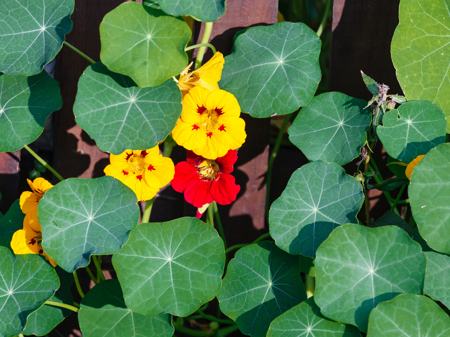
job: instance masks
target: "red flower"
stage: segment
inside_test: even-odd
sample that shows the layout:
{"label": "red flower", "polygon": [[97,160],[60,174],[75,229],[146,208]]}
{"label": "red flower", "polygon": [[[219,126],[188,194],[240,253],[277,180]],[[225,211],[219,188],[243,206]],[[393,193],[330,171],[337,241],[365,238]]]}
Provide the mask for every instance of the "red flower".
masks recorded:
{"label": "red flower", "polygon": [[240,190],[240,186],[235,183],[235,177],[231,174],[234,168],[234,165],[237,159],[237,150],[231,150],[224,156],[213,160],[209,160],[188,151],[187,156],[187,160],[179,163],[175,167],[175,176],[171,183],[174,190],[184,194],[185,200],[194,206],[199,208],[214,201],[222,205],[226,205],[232,203],[236,198]]}

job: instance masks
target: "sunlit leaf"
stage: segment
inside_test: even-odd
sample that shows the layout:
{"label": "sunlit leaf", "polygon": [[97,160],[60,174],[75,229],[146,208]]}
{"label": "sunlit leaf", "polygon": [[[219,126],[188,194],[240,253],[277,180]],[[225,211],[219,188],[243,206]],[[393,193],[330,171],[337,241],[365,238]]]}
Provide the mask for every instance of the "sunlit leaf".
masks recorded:
{"label": "sunlit leaf", "polygon": [[441,302],[448,308],[450,309],[450,291],[449,287],[450,281],[450,256],[444,255],[430,251],[425,253],[426,261],[426,268],[424,286],[424,293],[432,298]]}
{"label": "sunlit leaf", "polygon": [[191,16],[202,21],[214,21],[216,20],[225,13],[225,0],[153,0],[144,0],[144,3],[150,5],[159,5],[162,10],[167,13],[174,16]]}

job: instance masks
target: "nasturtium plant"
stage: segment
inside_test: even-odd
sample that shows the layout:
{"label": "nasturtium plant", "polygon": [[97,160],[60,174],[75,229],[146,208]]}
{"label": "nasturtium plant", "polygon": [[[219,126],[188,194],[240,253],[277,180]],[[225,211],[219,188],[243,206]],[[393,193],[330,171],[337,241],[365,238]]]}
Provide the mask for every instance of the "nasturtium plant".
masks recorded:
{"label": "nasturtium plant", "polygon": [[259,243],[240,249],[229,263],[227,272],[224,278],[222,288],[218,297],[220,308],[225,314],[236,322],[239,328],[244,334],[254,337],[264,337],[271,321],[288,309],[305,299],[305,291],[303,283],[300,277],[300,264],[298,258],[287,254],[279,249],[271,242],[264,241]]}
{"label": "nasturtium plant", "polygon": [[423,290],[424,294],[429,296],[435,300],[439,301],[450,309],[450,293],[449,289],[450,277],[450,256],[430,251],[425,252],[426,264],[424,284],[424,288]]}
{"label": "nasturtium plant", "polygon": [[336,164],[317,161],[305,165],[295,171],[290,178],[286,187],[281,196],[273,202],[269,212],[269,221],[270,233],[278,247],[291,254],[299,254],[310,257],[314,257],[317,249],[335,227],[342,224],[356,221],[356,216],[363,203],[363,192],[361,184],[353,177],[346,174],[342,167]]}
{"label": "nasturtium plant", "polygon": [[196,1],[188,0],[144,0],[144,4],[153,7],[158,5],[162,11],[174,16],[191,16],[201,21],[215,21],[225,13],[225,0],[194,0]]}
{"label": "nasturtium plant", "polygon": [[391,49],[392,58],[401,87],[408,99],[424,99],[433,101],[444,111],[447,117],[447,132],[450,133],[450,85],[449,66],[450,44],[450,27],[449,4],[448,0],[401,0],[399,10],[399,24],[394,33]]}
{"label": "nasturtium plant", "polygon": [[128,237],[129,232],[138,223],[138,207],[136,203],[136,198],[133,192],[116,179],[109,177],[103,177],[94,179],[84,179],[74,178],[65,180],[46,192],[39,204],[39,220],[42,226],[43,238],[42,244],[45,252],[55,260],[59,266],[68,272],[72,272],[79,268],[87,266],[92,255],[104,255],[111,254],[119,250]]}
{"label": "nasturtium plant", "polygon": [[411,239],[405,231],[395,226],[387,226],[371,228],[355,224],[346,224],[335,229],[328,238],[318,249],[315,261],[316,282],[315,301],[320,308],[322,314],[335,320],[357,326],[361,331],[366,331],[368,318],[371,311],[378,303],[392,298],[400,293],[421,293],[425,271],[425,257],[419,244]]}
{"label": "nasturtium plant", "polygon": [[173,76],[179,74],[188,63],[187,55],[184,49],[191,38],[191,33],[187,24],[180,19],[169,16],[156,16],[143,5],[132,2],[127,2],[120,5],[105,16],[100,26],[101,52],[100,57],[102,62],[112,71],[131,77],[139,87],[159,86]]}
{"label": "nasturtium plant", "polygon": [[42,71],[44,66],[54,59],[62,47],[65,37],[72,29],[72,22],[70,18],[74,8],[74,0],[37,0],[31,1],[17,0],[15,1],[2,1],[0,4],[0,72],[5,74],[14,75],[22,75],[26,76],[35,75]]}
{"label": "nasturtium plant", "polygon": [[51,113],[60,109],[62,105],[62,100],[58,83],[47,74],[43,72],[37,75],[29,77],[24,76],[0,75],[0,134],[5,136],[0,137],[0,152],[16,151],[36,140],[43,132],[46,120]]}
{"label": "nasturtium plant", "polygon": [[120,153],[127,149],[147,149],[156,145],[166,137],[172,130],[181,112],[181,94],[175,82],[171,80],[164,82],[161,86],[149,88],[139,88],[127,77],[109,72],[100,63],[87,68],[80,78],[76,100],[74,106],[74,112],[77,123],[93,138],[100,149],[116,154]]}
{"label": "nasturtium plant", "polygon": [[306,156],[309,160],[319,160],[331,162],[335,162],[341,165],[348,163],[360,155],[361,148],[364,144],[366,140],[366,132],[371,122],[370,112],[364,107],[368,104],[362,100],[354,98],[339,92],[329,92],[317,96],[305,107],[300,112],[289,129],[289,138]]}
{"label": "nasturtium plant", "polygon": [[242,111],[258,118],[289,114],[308,103],[313,97],[321,78],[321,72],[319,64],[319,56],[321,45],[320,40],[312,30],[302,23],[283,22],[268,26],[260,26],[249,28],[243,33],[238,35],[235,40],[232,54],[226,57],[221,85],[227,90],[236,95],[242,107]]}
{"label": "nasturtium plant", "polygon": [[122,249],[113,256],[113,264],[123,291],[125,302],[130,309],[137,313],[152,315],[163,313],[169,313],[179,316],[186,316],[194,312],[202,305],[213,299],[219,291],[225,262],[225,253],[223,243],[215,229],[195,218],[185,217],[167,222],[142,224],[134,228],[128,240]]}

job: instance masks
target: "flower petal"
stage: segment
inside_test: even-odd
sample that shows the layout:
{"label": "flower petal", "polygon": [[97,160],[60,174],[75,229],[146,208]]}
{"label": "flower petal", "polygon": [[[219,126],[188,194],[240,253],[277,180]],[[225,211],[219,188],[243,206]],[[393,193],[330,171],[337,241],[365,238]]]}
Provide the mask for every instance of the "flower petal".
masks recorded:
{"label": "flower petal", "polygon": [[227,205],[233,202],[236,198],[240,190],[240,186],[235,183],[235,177],[230,174],[221,174],[219,178],[215,181],[213,183],[211,187],[211,194],[214,200],[219,204],[223,205]]}

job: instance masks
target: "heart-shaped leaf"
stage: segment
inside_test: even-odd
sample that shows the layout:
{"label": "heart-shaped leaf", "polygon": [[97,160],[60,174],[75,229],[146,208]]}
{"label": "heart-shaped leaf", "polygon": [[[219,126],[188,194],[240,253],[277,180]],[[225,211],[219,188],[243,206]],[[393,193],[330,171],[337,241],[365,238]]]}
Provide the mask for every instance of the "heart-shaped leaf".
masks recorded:
{"label": "heart-shaped leaf", "polygon": [[70,32],[72,28],[72,22],[70,18],[74,8],[74,0],[35,0],[31,1],[18,0],[14,1],[0,1],[0,71],[6,74],[25,75],[34,75],[40,73],[45,65],[54,59],[60,50],[66,34]]}
{"label": "heart-shaped leaf", "polygon": [[342,167],[334,163],[327,163],[318,161],[307,164],[296,170],[292,175],[283,193],[271,206],[269,213],[269,226],[271,235],[274,239],[277,246],[291,254],[299,254],[314,257],[318,247],[328,236],[331,231],[337,226],[344,223],[355,222],[357,214],[362,205],[364,198],[361,184],[353,177],[346,174]]}
{"label": "heart-shaped leaf", "polygon": [[145,316],[134,312],[126,307],[122,296],[122,292],[119,284],[117,280],[109,280],[99,284],[83,298],[78,316],[80,327],[84,337],[122,337],[126,336],[145,337],[172,337],[174,330],[167,315]]}
{"label": "heart-shaped leaf", "polygon": [[38,75],[30,77],[18,76],[0,75],[0,134],[6,136],[0,137],[0,152],[10,152],[19,150],[24,146],[36,140],[43,131],[46,119],[53,112],[61,108],[62,102],[58,83],[44,72]]}
{"label": "heart-shaped leaf", "polygon": [[141,89],[133,85],[131,80],[123,76],[111,73],[101,65],[97,64],[88,68],[82,75],[79,81],[77,95],[74,107],[76,121],[96,142],[100,149],[117,154],[127,149],[147,149],[153,147],[163,140],[172,130],[181,112],[181,94],[175,82],[170,80],[158,87]]}
{"label": "heart-shaped leaf", "polygon": [[420,234],[431,248],[442,253],[450,254],[450,242],[449,238],[450,226],[450,143],[445,143],[440,145],[429,151],[425,157],[414,169],[408,192],[413,216],[417,224]]}
{"label": "heart-shaped leaf", "polygon": [[7,247],[5,248],[10,248],[10,243],[14,232],[22,228],[23,226],[23,220],[24,216],[20,208],[18,199],[10,207],[7,212],[3,216],[0,212],[0,246]]}
{"label": "heart-shaped leaf", "polygon": [[450,256],[436,253],[431,251],[429,252],[425,252],[426,262],[426,266],[424,286],[424,293],[434,299],[443,303],[446,307],[450,309],[450,293],[449,289],[450,279]]}
{"label": "heart-shaped leaf", "polygon": [[413,241],[405,231],[395,226],[387,226],[372,228],[354,224],[346,224],[335,229],[328,238],[318,249],[315,261],[316,273],[316,282],[315,301],[324,315],[338,321],[355,325],[362,331],[366,331],[369,313],[378,303],[392,298],[399,293],[421,293],[425,269],[425,258],[420,246],[417,242]]}
{"label": "heart-shaped leaf", "polygon": [[52,296],[59,287],[60,283],[57,275],[53,268],[41,257],[37,255],[22,255],[14,256],[9,249],[0,246],[0,336],[11,337],[20,333],[25,325],[28,314],[38,308],[48,299]]}
{"label": "heart-shaped leaf", "polygon": [[290,309],[271,322],[267,336],[268,337],[338,337],[358,337],[360,336],[359,332],[355,329],[338,322],[334,322],[324,318],[320,313],[320,309],[317,307],[312,298],[311,298]]}
{"label": "heart-shaped leaf", "polygon": [[392,60],[396,69],[397,76],[403,91],[408,99],[426,99],[437,103],[443,110],[447,117],[447,132],[450,133],[450,78],[449,74],[450,36],[450,27],[449,4],[448,0],[401,0],[399,11],[399,24],[395,31],[391,47]]}
{"label": "heart-shaped leaf", "polygon": [[360,151],[366,140],[366,131],[369,126],[371,119],[369,112],[364,109],[366,102],[346,95],[338,92],[328,92],[315,97],[308,106],[302,109],[289,129],[289,138],[293,144],[297,146],[306,156],[310,160],[321,160],[331,162],[335,162],[341,165],[348,163],[360,155]]}
{"label": "heart-shaped leaf", "polygon": [[176,1],[172,0],[144,0],[144,3],[150,6],[154,5],[158,5],[163,11],[171,15],[176,16],[191,16],[201,21],[214,21],[216,20],[225,13],[225,0],[198,0],[194,1],[190,0],[180,0]]}
{"label": "heart-shaped leaf", "polygon": [[277,248],[273,243],[265,241],[257,244],[253,244],[239,250],[229,264],[227,268],[227,272],[223,281],[223,285],[218,298],[222,312],[235,321],[242,333],[255,337],[265,337],[271,321],[288,309],[305,299],[305,290],[300,277],[300,264],[298,258],[287,254]]}
{"label": "heart-shaped leaf", "polygon": [[377,134],[386,150],[391,157],[395,158],[408,163],[419,155],[427,153],[432,148],[441,143],[445,142],[446,128],[446,123],[445,116],[439,107],[427,101],[409,101],[404,103],[398,108],[387,112],[383,117],[383,125],[377,126]]}
{"label": "heart-shaped leaf", "polygon": [[223,242],[213,227],[197,219],[185,217],[163,223],[142,224],[134,228],[127,242],[121,250],[113,256],[113,264],[122,288],[127,307],[136,312],[146,315],[151,314],[170,313],[177,316],[186,316],[194,312],[203,304],[213,299],[217,294],[219,290],[225,262],[225,254]]}
{"label": "heart-shaped leaf", "polygon": [[94,179],[85,179],[73,178],[64,180],[45,193],[39,204],[39,219],[42,226],[43,240],[42,244],[46,253],[54,259],[60,267],[68,272],[72,272],[77,269],[89,265],[90,255],[106,255],[111,254],[118,250],[127,239],[129,232],[138,222],[139,210],[134,193],[116,179],[109,177],[103,177]]}
{"label": "heart-shaped leaf", "polygon": [[221,86],[235,95],[238,99],[243,111],[258,118],[291,113],[300,107],[306,105],[314,95],[321,78],[321,73],[319,63],[319,57],[321,46],[320,40],[314,32],[303,23],[282,22],[273,25],[248,28],[244,33],[238,35],[234,43],[233,53],[226,57]]}
{"label": "heart-shaped leaf", "polygon": [[182,20],[169,16],[152,16],[143,5],[132,2],[127,2],[120,5],[105,16],[100,26],[101,52],[100,57],[103,63],[112,71],[129,76],[141,87],[157,86],[179,73],[186,67],[188,59],[184,49],[191,37],[191,32],[187,24]]}
{"label": "heart-shaped leaf", "polygon": [[372,312],[369,319],[368,337],[391,337],[408,336],[437,337],[445,337],[450,335],[450,318],[437,304],[427,297],[419,295],[407,294],[402,294],[389,301],[379,304]]}

